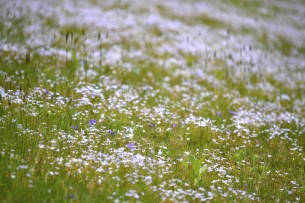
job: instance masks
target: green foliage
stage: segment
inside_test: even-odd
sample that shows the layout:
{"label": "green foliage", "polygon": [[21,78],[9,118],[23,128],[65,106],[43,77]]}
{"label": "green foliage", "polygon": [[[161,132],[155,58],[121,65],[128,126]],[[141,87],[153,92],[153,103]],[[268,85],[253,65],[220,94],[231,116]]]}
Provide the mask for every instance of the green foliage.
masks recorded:
{"label": "green foliage", "polygon": [[195,187],[199,185],[203,180],[204,182],[204,178],[203,176],[207,169],[208,168],[207,165],[203,165],[202,167],[202,164],[204,160],[204,158],[199,159],[195,159],[195,158],[192,154],[189,159],[190,165],[190,167],[187,162],[182,162],[182,163],[184,167],[189,169],[190,177],[194,178],[193,179],[193,183]]}

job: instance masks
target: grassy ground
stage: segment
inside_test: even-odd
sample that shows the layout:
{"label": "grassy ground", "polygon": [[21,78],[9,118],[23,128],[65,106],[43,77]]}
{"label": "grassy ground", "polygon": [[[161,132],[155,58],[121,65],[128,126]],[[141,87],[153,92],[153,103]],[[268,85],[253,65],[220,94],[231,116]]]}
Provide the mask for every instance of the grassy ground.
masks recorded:
{"label": "grassy ground", "polygon": [[267,2],[234,0],[209,2],[189,1],[140,2],[136,1],[63,1],[58,0],[41,2],[13,1],[0,3],[0,202],[203,202],[305,202],[305,47],[303,19],[305,4],[297,1],[289,3],[277,0]]}

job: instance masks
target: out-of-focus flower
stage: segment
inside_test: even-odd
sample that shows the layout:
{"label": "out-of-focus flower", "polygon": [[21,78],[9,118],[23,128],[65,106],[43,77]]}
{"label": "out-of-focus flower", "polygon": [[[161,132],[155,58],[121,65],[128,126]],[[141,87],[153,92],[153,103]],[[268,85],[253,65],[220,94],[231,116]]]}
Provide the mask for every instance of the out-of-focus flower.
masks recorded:
{"label": "out-of-focus flower", "polygon": [[216,116],[222,116],[222,113],[220,112],[215,113],[218,115]]}
{"label": "out-of-focus flower", "polygon": [[108,130],[108,132],[110,135],[114,135],[115,134],[113,130]]}
{"label": "out-of-focus flower", "polygon": [[89,125],[95,125],[96,124],[96,120],[95,119],[91,119],[89,122]]}
{"label": "out-of-focus flower", "polygon": [[234,111],[230,110],[229,113],[231,115],[235,115],[238,114]]}
{"label": "out-of-focus flower", "polygon": [[78,126],[76,126],[72,125],[71,128],[75,130],[78,130]]}
{"label": "out-of-focus flower", "polygon": [[50,92],[46,89],[43,89],[43,91],[47,96],[49,93]]}
{"label": "out-of-focus flower", "polygon": [[66,199],[75,199],[75,194],[68,194],[66,197]]}
{"label": "out-of-focus flower", "polygon": [[127,146],[131,151],[136,149],[136,147],[134,143],[128,143]]}

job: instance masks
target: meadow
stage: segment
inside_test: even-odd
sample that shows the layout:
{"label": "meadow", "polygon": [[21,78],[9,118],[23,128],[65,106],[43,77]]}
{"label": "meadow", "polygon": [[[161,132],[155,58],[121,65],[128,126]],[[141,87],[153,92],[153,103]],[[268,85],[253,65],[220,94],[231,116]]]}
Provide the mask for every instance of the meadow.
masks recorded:
{"label": "meadow", "polygon": [[0,202],[165,202],[305,202],[305,3],[301,0],[288,1],[278,0],[259,1],[243,0],[210,1],[190,0],[140,1],[132,0],[98,1],[48,0],[44,1],[6,0],[0,2]]}

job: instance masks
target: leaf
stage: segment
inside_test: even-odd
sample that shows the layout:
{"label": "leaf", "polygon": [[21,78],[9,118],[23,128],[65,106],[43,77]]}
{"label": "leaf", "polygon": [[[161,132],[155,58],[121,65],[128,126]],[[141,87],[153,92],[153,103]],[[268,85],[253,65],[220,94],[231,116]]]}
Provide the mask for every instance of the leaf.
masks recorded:
{"label": "leaf", "polygon": [[200,178],[202,174],[207,170],[208,166],[207,165],[203,165],[205,166],[200,167],[199,172],[199,176]]}
{"label": "leaf", "polygon": [[194,185],[197,186],[199,182],[197,178],[195,178],[194,181]]}
{"label": "leaf", "polygon": [[195,158],[192,154],[189,159],[191,162],[192,164],[195,160]]}
{"label": "leaf", "polygon": [[195,171],[193,172],[197,171],[201,164],[200,160],[194,160],[192,163],[192,169]]}

